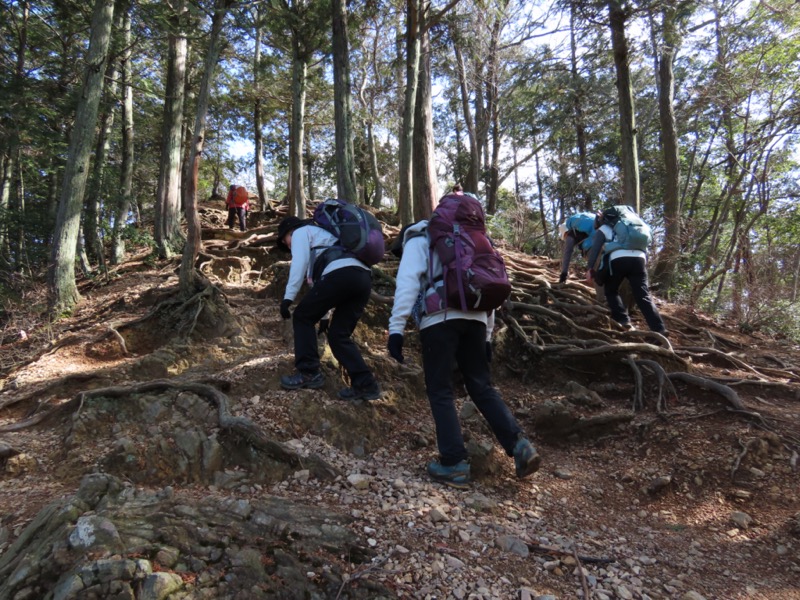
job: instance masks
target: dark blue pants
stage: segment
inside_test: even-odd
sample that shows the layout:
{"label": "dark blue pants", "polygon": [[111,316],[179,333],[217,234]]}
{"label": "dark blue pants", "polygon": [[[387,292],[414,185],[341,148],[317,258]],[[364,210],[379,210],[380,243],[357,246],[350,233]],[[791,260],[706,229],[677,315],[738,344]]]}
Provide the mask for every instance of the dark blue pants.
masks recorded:
{"label": "dark blue pants", "polygon": [[376,385],[375,378],[364,361],[358,347],[352,339],[352,334],[363,313],[371,292],[371,271],[356,267],[344,267],[333,271],[321,277],[302,299],[293,314],[293,326],[295,349],[295,364],[298,371],[306,373],[316,373],[320,367],[320,359],[318,351],[316,325],[330,310],[334,309],[327,334],[327,339],[333,355],[348,374],[352,386],[359,389],[370,388]]}
{"label": "dark blue pants", "polygon": [[453,319],[420,330],[426,389],[436,429],[437,442],[441,464],[447,466],[455,464],[468,457],[455,404],[452,367],[456,364],[463,377],[465,386],[470,397],[484,417],[504,450],[510,457],[521,429],[512,414],[492,384],[485,348],[486,338],[486,327],[482,322],[464,319]]}
{"label": "dark blue pants", "polygon": [[630,323],[630,319],[619,293],[619,289],[624,279],[628,279],[634,298],[651,331],[661,333],[665,332],[665,326],[658,310],[649,292],[647,271],[645,259],[636,257],[619,257],[610,262],[611,271],[604,287],[605,296],[614,320],[624,325]]}
{"label": "dark blue pants", "polygon": [[246,230],[246,211],[244,206],[239,207],[235,206],[231,206],[228,210],[227,226],[230,228],[234,228],[237,219],[242,232]]}

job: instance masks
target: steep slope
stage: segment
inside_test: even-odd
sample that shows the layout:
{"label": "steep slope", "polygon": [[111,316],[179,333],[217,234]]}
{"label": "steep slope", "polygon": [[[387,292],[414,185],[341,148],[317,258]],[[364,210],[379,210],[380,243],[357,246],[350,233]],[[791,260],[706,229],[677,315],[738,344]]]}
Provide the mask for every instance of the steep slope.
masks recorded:
{"label": "steep slope", "polygon": [[591,290],[576,282],[556,286],[557,266],[552,260],[506,252],[516,291],[495,336],[494,376],[499,389],[545,458],[540,473],[520,483],[466,397],[459,402],[478,480],[466,493],[429,482],[423,465],[435,455],[435,440],[413,334],[408,335],[409,364],[399,366],[385,354],[386,330],[396,262],[388,259],[375,274],[375,297],[355,335],[385,389],[382,400],[354,407],[335,399],[342,375],[328,351],[325,362],[326,388],[293,392],[279,389],[279,376],[292,370],[290,334],[277,311],[289,263],[273,250],[275,222],[252,214],[246,234],[225,230],[222,210],[203,205],[204,247],[198,266],[222,293],[199,297],[180,314],[164,310],[175,287],[177,262],[156,264],[142,256],[121,266],[108,282],[83,282],[84,301],[71,318],[48,329],[31,313],[8,323],[0,357],[5,374],[0,402],[0,515],[0,598],[126,597],[449,598],[580,597],[587,589],[592,598],[800,598],[800,509],[797,464],[800,387],[794,347],[738,333],[680,306],[660,305],[672,335],[668,341],[644,332],[617,332]]}

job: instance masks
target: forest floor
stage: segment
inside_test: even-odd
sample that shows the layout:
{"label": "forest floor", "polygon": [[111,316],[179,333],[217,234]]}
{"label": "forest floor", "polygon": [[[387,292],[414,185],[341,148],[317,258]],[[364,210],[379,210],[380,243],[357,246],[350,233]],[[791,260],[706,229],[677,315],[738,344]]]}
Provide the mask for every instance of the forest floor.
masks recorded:
{"label": "forest floor", "polygon": [[[239,487],[229,493],[247,497],[267,493],[343,511],[353,518],[352,528],[375,555],[372,564],[350,564],[352,580],[369,577],[380,581],[401,598],[578,598],[588,589],[592,598],[692,598],[800,600],[800,474],[797,469],[800,404],[799,347],[788,342],[742,333],[684,307],[660,302],[673,345],[705,380],[728,382],[745,410],[734,410],[718,392],[676,381],[677,397],[667,393],[665,411],[656,410],[655,385],[644,383],[644,407],[632,413],[633,375],[610,357],[548,361],[528,354],[501,322],[493,367],[494,382],[543,457],[541,470],[527,480],[515,480],[512,461],[491,449],[491,466],[466,492],[430,482],[423,467],[436,456],[433,429],[421,381],[415,334],[408,332],[408,366],[395,365],[385,354],[389,305],[372,302],[355,336],[385,389],[381,400],[360,406],[344,406],[334,393],[344,385],[328,354],[324,368],[329,382],[322,390],[283,391],[278,376],[292,372],[292,354],[278,308],[282,289],[273,269],[285,259],[265,245],[247,269],[222,267],[208,273],[231,307],[240,327],[226,338],[203,339],[197,335],[148,373],[146,358],[157,354],[170,343],[165,328],[126,336],[124,349],[112,331],[147,315],[165,292],[176,286],[179,261],[154,262],[141,253],[100,278],[80,282],[82,301],[71,317],[49,327],[41,318],[43,290],[27,289],[24,310],[8,311],[0,354],[0,444],[15,449],[0,460],[0,558],[48,501],[74,493],[82,476],[96,464],[100,448],[77,447],[65,461],[62,432],[45,422],[13,430],[44,407],[67,401],[85,389],[131,384],[159,377],[227,381],[232,413],[247,417],[277,439],[302,452],[315,452],[344,473],[339,481],[325,484],[301,472],[265,490],[261,486]],[[630,418],[596,430],[539,431],[541,409],[553,402],[578,406],[581,416],[630,412]],[[233,255],[249,236],[225,232],[222,211],[206,208],[203,223]],[[297,416],[297,404],[337,410],[352,420],[345,424]],[[215,485],[176,481],[169,484],[187,496],[221,492]],[[491,441],[484,427],[473,421],[465,429],[472,442]],[[575,401],[575,382],[595,391],[584,406]],[[555,261],[527,257],[558,280]],[[597,367],[598,360],[615,365],[606,370]],[[265,233],[275,222],[262,222]]]}

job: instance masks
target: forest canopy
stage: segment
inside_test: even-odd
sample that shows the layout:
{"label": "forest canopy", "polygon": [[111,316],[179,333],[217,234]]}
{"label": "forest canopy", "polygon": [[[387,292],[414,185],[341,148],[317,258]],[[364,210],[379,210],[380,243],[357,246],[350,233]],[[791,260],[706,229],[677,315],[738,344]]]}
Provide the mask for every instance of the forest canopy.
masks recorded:
{"label": "forest canopy", "polygon": [[[0,297],[11,297],[20,279],[49,280],[52,312],[67,311],[78,299],[70,289],[70,272],[98,278],[105,264],[123,261],[127,246],[149,244],[155,257],[167,258],[196,247],[191,220],[198,199],[223,198],[230,183],[244,184],[259,197],[253,208],[269,211],[283,201],[296,213],[310,203],[332,195],[397,213],[403,224],[428,215],[436,199],[457,181],[483,201],[495,235],[513,248],[556,256],[559,251],[557,225],[572,212],[616,204],[634,205],[657,233],[649,263],[658,294],[730,318],[737,327],[800,338],[800,216],[798,206],[800,171],[800,15],[795,0],[650,2],[529,2],[525,0],[373,1],[270,0],[251,2],[216,0],[49,2],[3,0],[0,30]],[[233,149],[244,145],[250,152],[237,158]]]}

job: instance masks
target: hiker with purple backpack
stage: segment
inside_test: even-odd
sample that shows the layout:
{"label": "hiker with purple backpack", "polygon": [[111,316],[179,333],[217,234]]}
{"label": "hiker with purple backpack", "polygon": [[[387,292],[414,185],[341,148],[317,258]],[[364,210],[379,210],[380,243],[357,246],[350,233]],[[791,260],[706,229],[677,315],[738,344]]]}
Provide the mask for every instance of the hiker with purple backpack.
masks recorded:
{"label": "hiker with purple backpack", "polygon": [[[302,219],[292,216],[286,217],[279,223],[277,244],[280,249],[291,252],[292,257],[288,281],[280,307],[280,314],[285,319],[292,319],[294,337],[296,373],[281,377],[281,385],[284,389],[321,388],[325,382],[320,367],[316,325],[320,323],[320,333],[325,328],[324,317],[333,310],[326,333],[332,354],[347,373],[351,385],[337,392],[340,399],[357,402],[379,399],[381,388],[351,337],[370,297],[372,286],[370,265],[382,258],[384,250],[383,239],[379,224],[370,222],[379,231],[366,246],[354,251],[345,246],[347,234],[334,227],[322,212],[338,213],[344,203],[337,200],[327,200],[315,214],[315,219]],[[305,281],[312,285],[292,313],[290,308]],[[347,205],[350,214],[361,214],[362,209]]]}
{"label": "hiker with purple backpack", "polygon": [[470,398],[484,417],[507,455],[514,458],[517,478],[525,478],[539,469],[540,457],[525,435],[492,383],[490,373],[491,345],[487,343],[487,322],[492,311],[503,303],[510,293],[510,286],[502,259],[486,237],[483,210],[479,202],[471,195],[454,193],[443,197],[430,219],[406,227],[391,251],[401,259],[397,275],[394,303],[389,323],[388,353],[398,362],[403,363],[404,330],[409,316],[413,316],[419,328],[426,391],[435,425],[439,458],[427,464],[427,472],[434,479],[455,488],[468,489],[471,479],[470,466],[455,403],[452,375],[453,365],[458,367]]}

